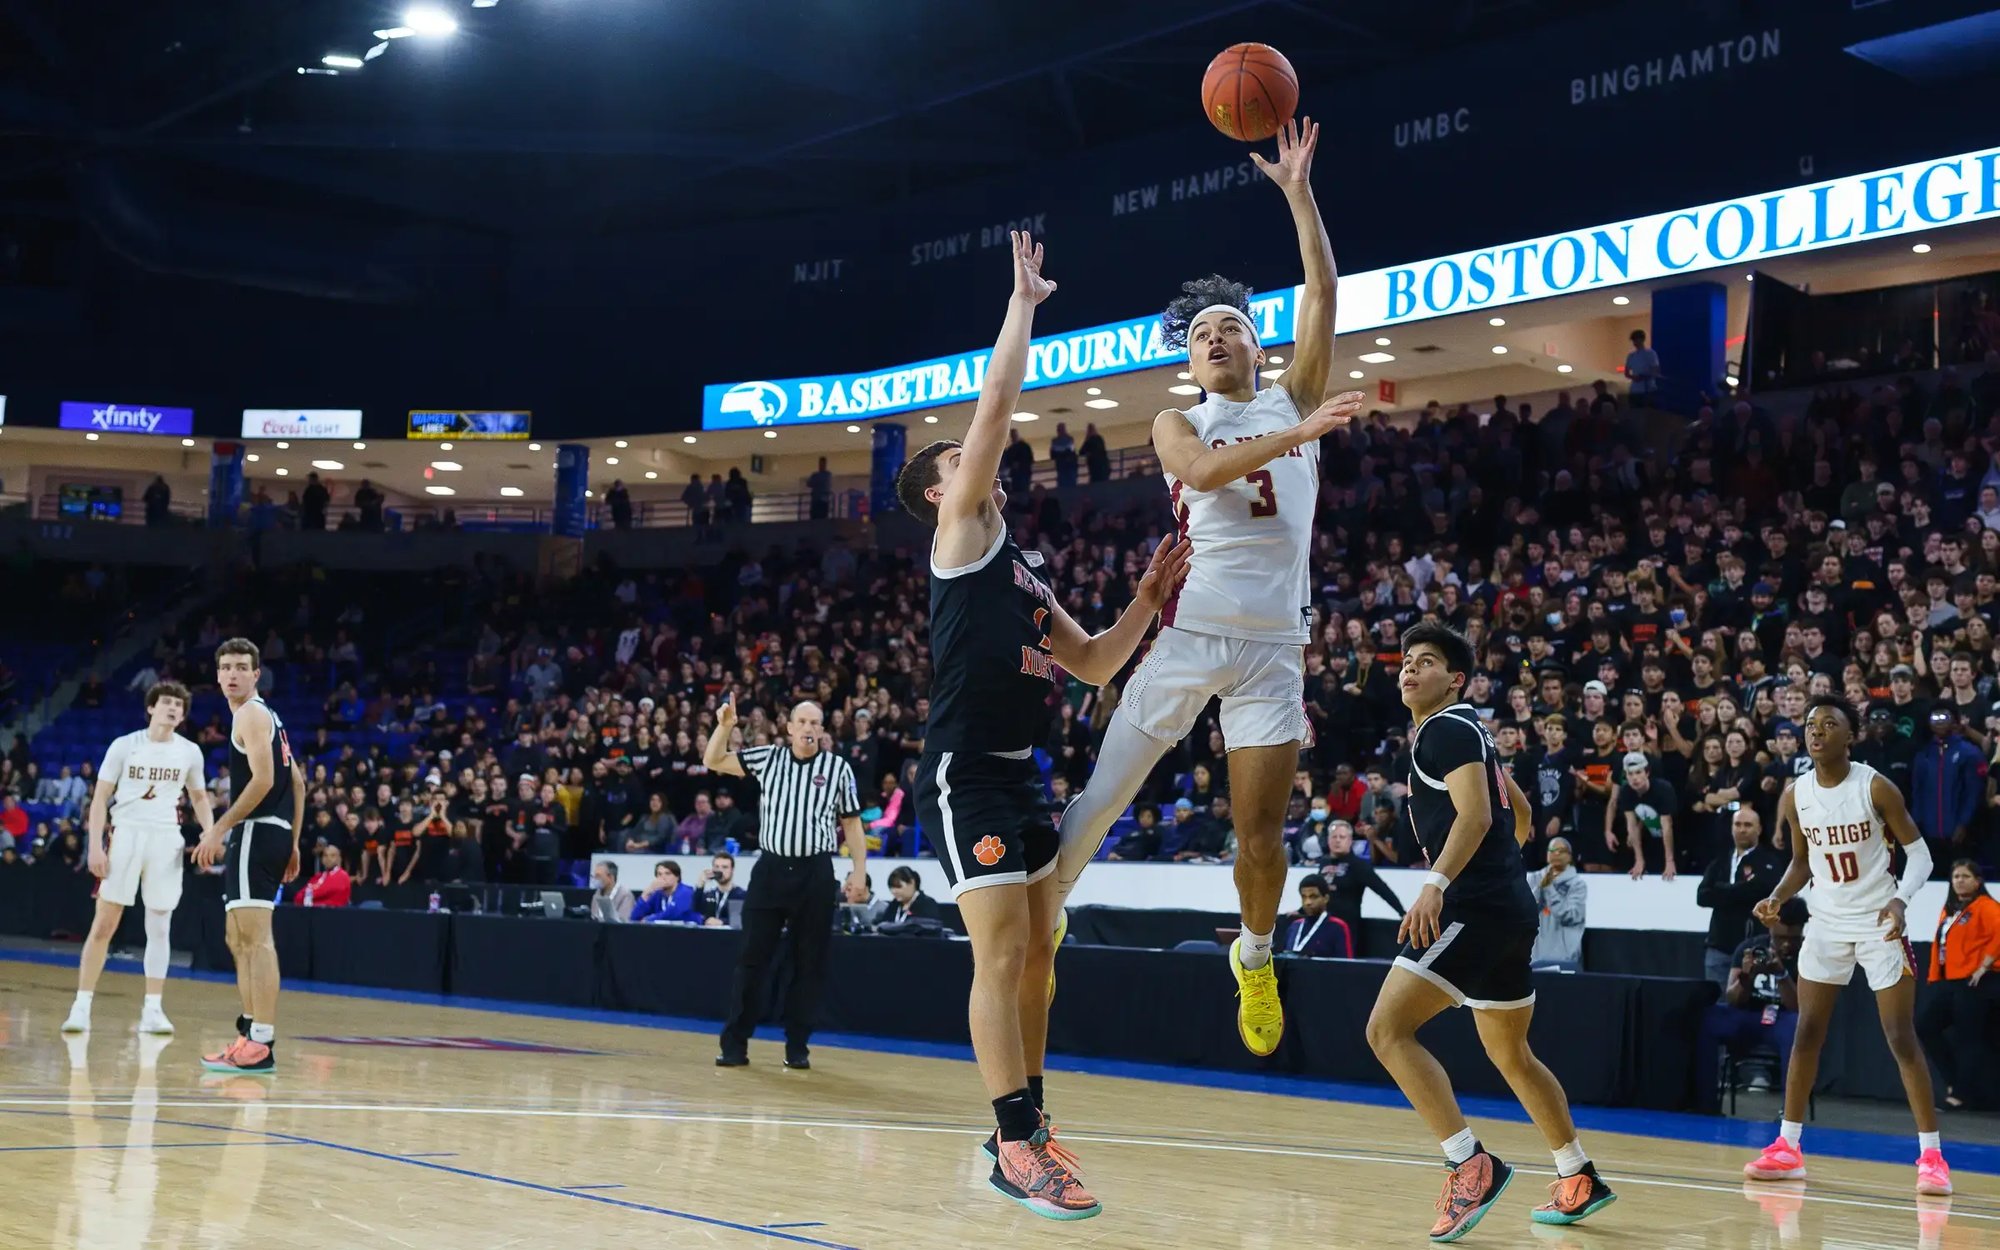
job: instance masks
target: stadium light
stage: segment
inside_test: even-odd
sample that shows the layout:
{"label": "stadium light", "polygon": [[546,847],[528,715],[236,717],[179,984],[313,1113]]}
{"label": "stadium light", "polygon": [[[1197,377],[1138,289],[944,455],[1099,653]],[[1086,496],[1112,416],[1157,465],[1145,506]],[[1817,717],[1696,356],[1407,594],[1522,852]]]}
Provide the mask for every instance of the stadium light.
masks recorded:
{"label": "stadium light", "polygon": [[1032,422],[1039,419],[1039,414],[1028,412],[1017,412],[1012,415],[1012,421],[1020,423]]}
{"label": "stadium light", "polygon": [[318,459],[311,462],[313,468],[324,471],[335,472],[344,470],[344,462],[328,459]]}
{"label": "stadium light", "polygon": [[463,465],[457,462],[446,460],[431,461],[431,468],[440,471],[462,471]]}
{"label": "stadium light", "polygon": [[1196,385],[1185,383],[1180,383],[1167,388],[1170,394],[1186,396],[1201,394],[1201,388]]}
{"label": "stadium light", "polygon": [[862,431],[862,426],[855,424],[851,424],[846,427],[846,432],[850,433],[858,433]]}
{"label": "stadium light", "polygon": [[683,443],[692,445],[697,442],[697,436],[690,434],[683,436]]}
{"label": "stadium light", "polygon": [[1119,401],[1101,398],[1086,400],[1085,406],[1092,409],[1112,409],[1119,406]]}
{"label": "stadium light", "polygon": [[1365,373],[1360,370],[1351,370],[1349,374],[1350,379],[1355,380],[1360,380],[1365,377]]}
{"label": "stadium light", "polygon": [[515,486],[502,486],[499,493],[504,497],[513,498],[522,497],[525,493],[523,489]]}
{"label": "stadium light", "polygon": [[766,439],[774,439],[778,436],[777,431],[770,429],[767,429],[762,432]]}
{"label": "stadium light", "polygon": [[1557,373],[1567,374],[1573,372],[1573,366],[1569,364],[1566,363],[1557,365]]}
{"label": "stadium light", "polygon": [[191,448],[195,446],[195,440],[191,438],[183,438],[181,441],[181,445],[185,448]]}
{"label": "stadium light", "polygon": [[379,40],[387,41],[414,36],[419,32],[407,26],[398,26],[389,28],[376,30],[372,33]]}
{"label": "stadium light", "polygon": [[532,452],[540,452],[542,449],[542,445],[538,442],[530,442],[528,445],[528,450]]}
{"label": "stadium light", "polygon": [[1390,353],[1377,351],[1360,355],[1357,359],[1363,364],[1383,364],[1395,362],[1396,357]]}
{"label": "stadium light", "polygon": [[1382,347],[1391,346],[1392,340],[1386,337],[1378,337],[1374,340],[1376,345]]}
{"label": "stadium light", "polygon": [[620,462],[620,458],[615,456],[606,457],[605,464],[612,466],[617,466]]}
{"label": "stadium light", "polygon": [[445,486],[432,485],[425,487],[426,493],[436,496],[452,496],[456,493],[454,488]]}
{"label": "stadium light", "polygon": [[418,5],[405,12],[403,20],[404,25],[418,36],[447,36],[456,32],[459,24],[456,18],[442,9],[428,5]]}
{"label": "stadium light", "polygon": [[321,60],[322,64],[329,67],[340,69],[361,69],[364,63],[362,58],[346,54],[330,53],[323,56]]}

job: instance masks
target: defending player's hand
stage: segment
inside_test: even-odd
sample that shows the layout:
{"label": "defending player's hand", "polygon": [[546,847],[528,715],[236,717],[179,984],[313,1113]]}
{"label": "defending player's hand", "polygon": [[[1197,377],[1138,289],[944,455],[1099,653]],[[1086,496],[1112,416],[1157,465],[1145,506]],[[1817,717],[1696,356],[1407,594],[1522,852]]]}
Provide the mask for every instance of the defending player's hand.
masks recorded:
{"label": "defending player's hand", "polygon": [[1768,929],[1777,923],[1780,906],[1774,898],[1768,896],[1753,906],[1752,917]]}
{"label": "defending player's hand", "polygon": [[1014,269],[1014,295],[1037,305],[1057,289],[1056,283],[1043,277],[1041,272],[1044,254],[1043,245],[1033,241],[1028,232],[1010,232],[1013,247]]}
{"label": "defending player's hand", "polygon": [[1311,165],[1321,128],[1309,118],[1299,118],[1287,122],[1277,135],[1278,152],[1277,161],[1268,160],[1253,149],[1249,156],[1263,174],[1282,189],[1288,190],[1309,185]]}
{"label": "defending player's hand", "polygon": [[1893,898],[1878,914],[1877,923],[1889,922],[1890,928],[1885,937],[1885,941],[1898,941],[1904,938],[1906,930],[1905,917],[1906,905],[1901,898]]}
{"label": "defending player's hand", "polygon": [[226,840],[226,832],[218,826],[212,826],[209,830],[205,831],[193,852],[193,860],[198,867],[207,868],[214,866],[222,857]]}
{"label": "defending player's hand", "polygon": [[1360,391],[1344,391],[1329,398],[1301,422],[1298,428],[1305,441],[1315,442],[1337,429],[1344,428],[1361,413],[1365,404],[1365,396]]}
{"label": "defending player's hand", "polygon": [[1398,942],[1407,942],[1415,949],[1425,949],[1437,940],[1440,932],[1440,918],[1444,892],[1433,884],[1423,886],[1402,919],[1398,932]]}
{"label": "defending player's hand", "polygon": [[1145,610],[1152,613],[1159,613],[1185,579],[1192,548],[1190,540],[1184,537],[1171,542],[1163,540],[1157,545],[1147,569],[1139,582],[1135,597]]}

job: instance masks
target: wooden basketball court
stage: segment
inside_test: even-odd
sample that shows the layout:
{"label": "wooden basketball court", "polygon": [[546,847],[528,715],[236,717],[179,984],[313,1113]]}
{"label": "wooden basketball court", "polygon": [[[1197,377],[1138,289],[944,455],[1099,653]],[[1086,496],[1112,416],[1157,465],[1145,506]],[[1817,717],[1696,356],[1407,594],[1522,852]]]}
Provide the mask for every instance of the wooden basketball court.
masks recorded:
{"label": "wooden basketball court", "polygon": [[[198,1056],[226,1041],[237,1008],[233,986],[175,977],[166,1004],[181,1033],[164,1044],[135,1036],[140,978],[108,971],[97,998],[94,1033],[77,1042],[58,1033],[75,982],[65,966],[0,963],[0,1170],[0,1246],[97,1250],[143,1247],[648,1247],[664,1246],[905,1248],[1021,1244],[1132,1250],[1422,1245],[1442,1175],[1434,1146],[1408,1109],[1054,1071],[1049,1101],[1106,1212],[1094,1220],[1061,1226],[1026,1214],[986,1188],[984,1093],[969,1062],[817,1046],[810,1074],[782,1070],[776,1044],[754,1044],[751,1069],[715,1070],[712,1036],[646,1027],[287,991],[276,1077],[209,1077]],[[1749,1150],[1654,1137],[1586,1131],[1585,1141],[1622,1200],[1586,1226],[1534,1227],[1527,1215],[1553,1176],[1547,1151],[1528,1125],[1474,1121],[1487,1142],[1524,1173],[1465,1245],[1504,1247],[2000,1247],[2000,1178],[1960,1168],[1956,1198],[1916,1201],[1913,1167],[1811,1156],[1811,1185],[1746,1188],[1738,1171]]]}

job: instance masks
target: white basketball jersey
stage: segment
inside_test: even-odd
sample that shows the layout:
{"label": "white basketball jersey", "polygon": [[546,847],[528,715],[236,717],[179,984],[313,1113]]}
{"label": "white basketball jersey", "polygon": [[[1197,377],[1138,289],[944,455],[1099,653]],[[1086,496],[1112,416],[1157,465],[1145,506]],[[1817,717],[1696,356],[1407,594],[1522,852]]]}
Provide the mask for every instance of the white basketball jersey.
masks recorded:
{"label": "white basketball jersey", "polygon": [[1822,787],[1811,770],[1793,782],[1800,834],[1806,841],[1813,886],[1808,897],[1812,927],[1824,936],[1858,939],[1879,936],[1883,928],[1876,918],[1897,892],[1885,825],[1873,805],[1870,788],[1877,772],[1864,764],[1851,763],[1847,777],[1836,787]]}
{"label": "white basketball jersey", "polygon": [[137,731],[115,740],[108,749],[99,773],[99,779],[117,778],[110,819],[115,826],[140,823],[178,825],[178,801],[191,774],[198,781],[203,775],[202,751],[194,742],[177,734],[165,742],[153,742],[145,731]]}
{"label": "white basketball jersey", "polygon": [[[1271,643],[1307,643],[1310,639],[1310,554],[1318,491],[1318,448],[1315,442],[1283,454],[1242,478],[1211,491],[1200,491],[1166,474],[1179,530],[1193,543],[1187,580],[1162,613],[1162,624],[1200,633]],[[1286,390],[1273,384],[1243,403],[1212,397],[1183,413],[1198,437],[1211,448],[1282,432],[1296,426],[1303,417]]]}

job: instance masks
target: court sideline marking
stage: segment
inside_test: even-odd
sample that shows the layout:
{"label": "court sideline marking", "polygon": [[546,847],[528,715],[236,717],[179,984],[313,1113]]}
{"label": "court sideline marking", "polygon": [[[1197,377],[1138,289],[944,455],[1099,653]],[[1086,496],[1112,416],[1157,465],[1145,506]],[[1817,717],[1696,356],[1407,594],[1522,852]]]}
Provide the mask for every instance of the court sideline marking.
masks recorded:
{"label": "court sideline marking", "polygon": [[[483,1180],[540,1193],[594,1202],[609,1206],[666,1216],[698,1224],[829,1250],[861,1250],[855,1247],[772,1229],[604,1195],[530,1181],[278,1131],[155,1118],[152,1124],[265,1137],[264,1145],[294,1144],[316,1146],[364,1157],[479,1180]],[[0,1114],[69,1118],[67,1112],[0,1108]],[[91,1119],[131,1123],[136,1117],[92,1113]],[[79,1106],[115,1105],[130,1108],[131,1104],[82,1101]]]}
{"label": "court sideline marking", "polygon": [[[681,1122],[977,1136],[976,1128],[860,1120],[823,1120],[787,1117],[693,1113],[588,1111],[359,1104],[259,1103],[266,1110],[366,1112],[455,1115],[515,1115],[527,1117]],[[1080,1142],[1381,1164],[1438,1170],[1437,1160],[1389,1154],[1280,1146],[1219,1139],[1177,1140],[1076,1132],[1064,1136]],[[265,1132],[269,1136],[521,1186],[540,1191],[593,1199],[596,1195],[476,1172],[268,1130],[245,1130],[161,1120],[157,1123],[225,1131]],[[1739,1195],[1743,1184],[1730,1185],[1689,1178],[1622,1176],[1618,1184]],[[66,1107],[130,1107],[129,1103],[112,1100],[85,1100],[69,1103],[53,1100],[0,1099],[0,1114],[57,1115],[55,1111],[9,1111],[6,1106]],[[1823,1204],[1895,1211],[1914,1211],[1914,1204],[1808,1192],[1795,1196]],[[683,1212],[603,1199],[708,1223],[743,1229],[750,1227]],[[211,1102],[161,1101],[160,1108],[215,1109]],[[2000,1212],[1954,1211],[1956,1217],[2000,1222]],[[1555,1176],[1553,1169],[1516,1164],[1514,1169],[1526,1175]],[[833,1244],[793,1237],[810,1245],[827,1246]],[[116,1120],[130,1117],[96,1116]]]}

